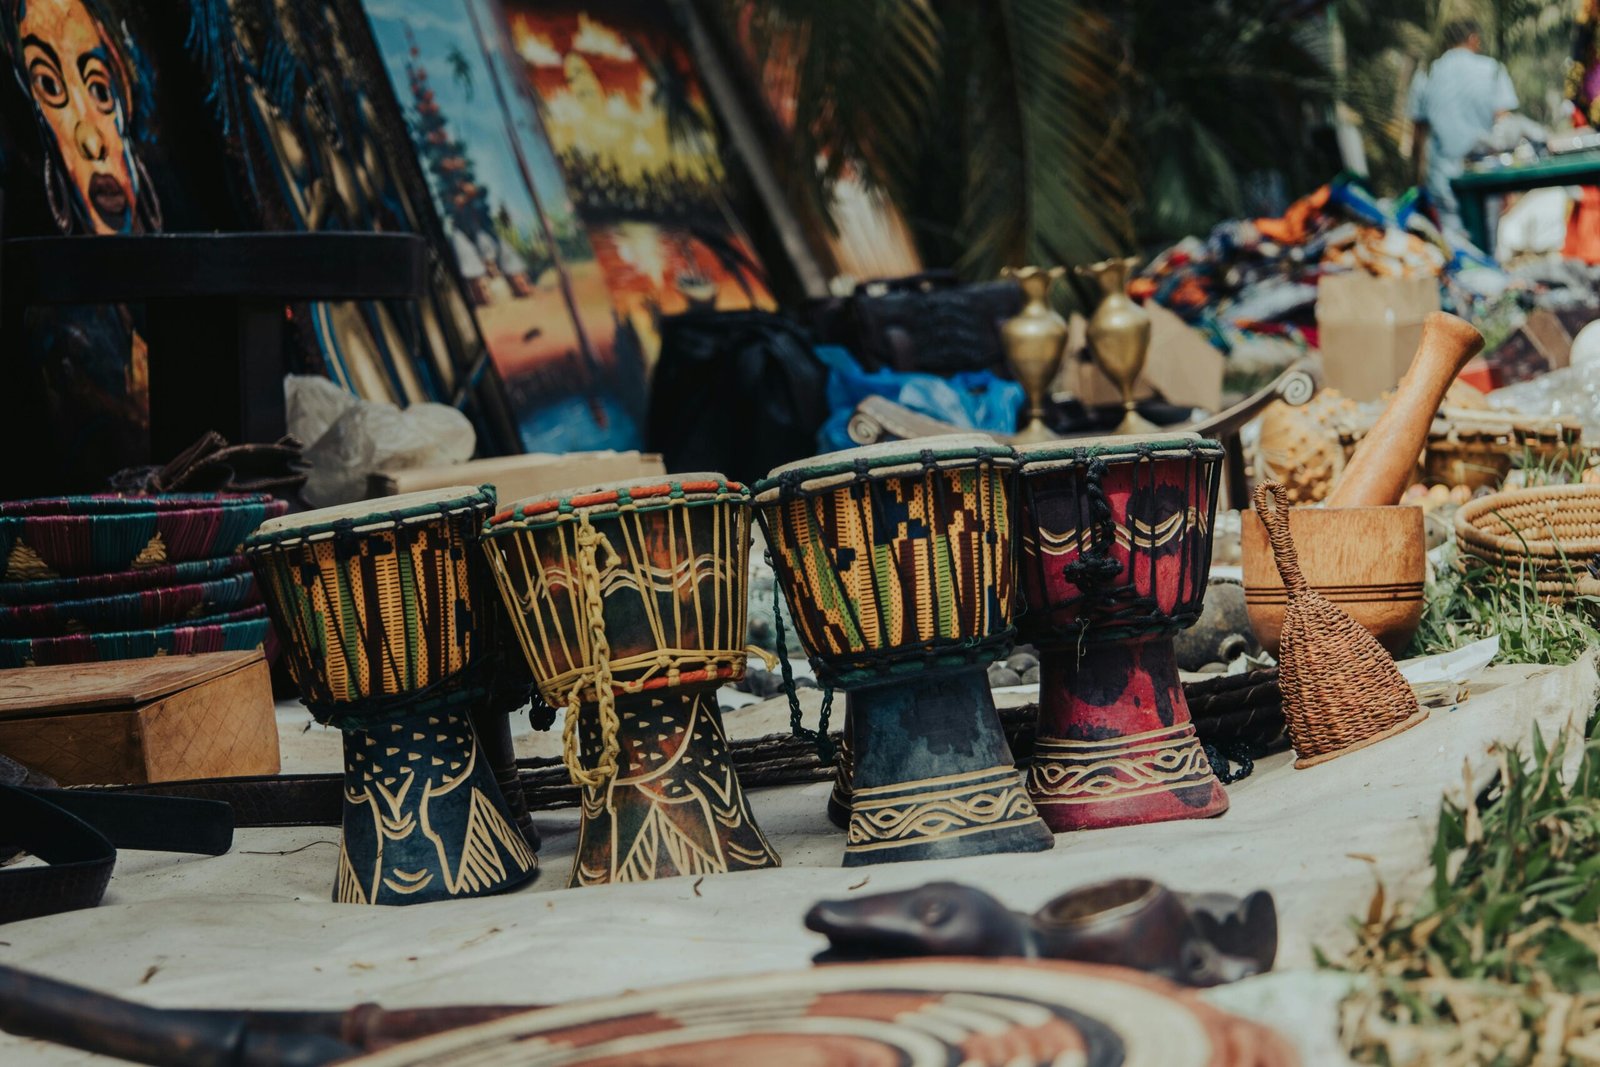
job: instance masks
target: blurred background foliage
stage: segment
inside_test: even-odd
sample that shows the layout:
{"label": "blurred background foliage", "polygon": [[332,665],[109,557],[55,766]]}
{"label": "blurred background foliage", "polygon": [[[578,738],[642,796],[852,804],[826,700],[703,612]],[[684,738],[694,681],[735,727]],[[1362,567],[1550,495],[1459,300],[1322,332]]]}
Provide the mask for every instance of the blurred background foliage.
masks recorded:
{"label": "blurred background foliage", "polygon": [[1486,51],[1507,63],[1528,116],[1550,124],[1558,115],[1577,0],[1130,0],[766,0],[758,4],[712,0],[729,20],[742,18],[755,41],[798,44],[796,132],[785,171],[820,205],[846,163],[892,197],[912,226],[926,263],[956,265],[970,277],[992,277],[1007,263],[1086,263],[1105,256],[1162,247],[1188,234],[1203,235],[1221,219],[1277,212],[1342,169],[1335,127],[1342,123],[1361,145],[1372,184],[1381,195],[1401,192],[1409,182],[1410,125],[1406,105],[1411,78],[1438,53],[1440,30],[1451,19],[1473,16],[1484,26]]}

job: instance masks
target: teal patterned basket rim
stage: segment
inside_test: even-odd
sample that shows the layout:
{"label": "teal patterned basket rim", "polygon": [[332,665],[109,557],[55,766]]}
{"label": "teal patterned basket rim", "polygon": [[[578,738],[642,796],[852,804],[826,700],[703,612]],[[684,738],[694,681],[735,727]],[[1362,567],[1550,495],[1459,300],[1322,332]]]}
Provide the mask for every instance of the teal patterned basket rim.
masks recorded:
{"label": "teal patterned basket rim", "polygon": [[1219,441],[1195,436],[1166,436],[1157,434],[1119,441],[1115,438],[1094,438],[1075,445],[1070,439],[1022,447],[1018,452],[1019,465],[1024,473],[1042,466],[1097,458],[1107,462],[1136,461],[1148,455],[1198,455],[1208,458],[1224,458],[1227,452]]}
{"label": "teal patterned basket rim", "polygon": [[0,502],[0,518],[34,518],[76,516],[121,515],[155,512],[224,510],[248,506],[259,506],[276,502],[276,498],[266,494],[160,494],[142,495],[91,494],[37,498]]}
{"label": "teal patterned basket rim", "polygon": [[[992,445],[933,448],[850,458],[858,449],[832,454],[835,458],[821,457],[813,464],[797,463],[781,469],[782,473],[771,474],[755,483],[752,489],[756,504],[770,503],[783,490],[791,486],[801,493],[830,491],[859,477],[873,479],[894,477],[904,472],[912,471],[930,461],[936,465],[960,469],[963,464],[981,468],[986,462],[999,469],[1012,470],[1018,465],[1018,455],[1013,447],[996,442]],[[806,485],[823,479],[828,483],[821,486]],[[895,442],[909,445],[915,442]]]}
{"label": "teal patterned basket rim", "polygon": [[[287,511],[286,502],[268,495],[199,497],[190,494],[173,497],[110,497],[56,498],[13,502],[11,514],[0,514],[0,579],[10,582],[29,582],[75,576],[105,575],[139,568],[141,564],[157,566],[234,554],[253,529]],[[81,506],[81,511],[61,510],[65,505]]]}
{"label": "teal patterned basket rim", "polygon": [[0,606],[20,607],[110,597],[215,580],[248,571],[248,563],[242,556],[229,555],[205,559],[193,560],[109,573],[27,581],[0,582]]}
{"label": "teal patterned basket rim", "polygon": [[[397,508],[381,509],[383,497],[357,503],[374,505],[372,512],[357,512],[354,505],[341,505],[336,510],[346,513],[335,519],[329,519],[253,533],[243,544],[242,552],[254,555],[281,545],[322,539],[343,531],[381,530],[407,523],[453,515],[468,511],[491,512],[495,505],[495,491],[493,485],[484,485],[453,497]],[[284,516],[289,519],[317,516],[317,512],[308,512],[298,516]]]}
{"label": "teal patterned basket rim", "polygon": [[62,648],[93,648],[98,653],[111,652],[110,656],[61,660],[47,655],[46,659],[58,662],[91,662],[101,659],[147,658],[168,650],[182,630],[204,630],[220,636],[223,651],[236,651],[258,646],[267,639],[271,624],[264,606],[258,605],[240,611],[189,620],[157,628],[35,638],[0,638],[0,670],[21,667],[34,660],[38,652]]}
{"label": "teal patterned basket rim", "polygon": [[581,514],[608,515],[622,511],[651,512],[677,507],[691,508],[722,504],[749,505],[752,493],[744,484],[713,473],[684,475],[649,477],[614,483],[563,490],[556,494],[518,501],[491,517],[483,530],[485,537],[502,536],[518,530],[542,529],[576,521]]}

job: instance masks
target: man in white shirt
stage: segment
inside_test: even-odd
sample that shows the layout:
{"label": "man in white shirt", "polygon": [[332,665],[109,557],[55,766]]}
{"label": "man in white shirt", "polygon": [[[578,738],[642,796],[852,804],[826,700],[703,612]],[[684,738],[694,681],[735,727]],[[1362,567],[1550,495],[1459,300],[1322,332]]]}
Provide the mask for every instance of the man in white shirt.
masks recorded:
{"label": "man in white shirt", "polygon": [[1479,140],[1491,131],[1497,119],[1519,106],[1507,69],[1497,60],[1481,54],[1482,40],[1480,27],[1470,19],[1450,22],[1443,31],[1444,52],[1426,72],[1419,71],[1410,88],[1409,107],[1414,124],[1413,159],[1416,183],[1425,189],[1446,231],[1463,236],[1463,230],[1450,180],[1463,174],[1465,156]]}

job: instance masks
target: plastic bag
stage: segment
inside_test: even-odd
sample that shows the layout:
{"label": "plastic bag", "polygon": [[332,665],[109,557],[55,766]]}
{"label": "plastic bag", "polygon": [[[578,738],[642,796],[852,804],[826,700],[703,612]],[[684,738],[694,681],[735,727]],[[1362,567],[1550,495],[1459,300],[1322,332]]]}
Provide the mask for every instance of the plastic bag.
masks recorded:
{"label": "plastic bag", "polygon": [[1589,440],[1600,439],[1600,363],[1588,363],[1553,370],[1541,376],[1487,393],[1487,401],[1491,409],[1531,415],[1553,416],[1576,420],[1582,425],[1584,437]]}
{"label": "plastic bag", "polygon": [[382,470],[396,470],[460,463],[471,458],[476,446],[476,432],[467,417],[453,407],[435,403],[419,403],[402,410],[394,405],[355,398],[328,380],[313,376],[290,376],[285,380],[289,431],[303,440],[313,440],[303,455],[312,467],[301,495],[312,507],[325,507],[366,498],[368,474]]}
{"label": "plastic bag", "polygon": [[882,396],[919,413],[968,429],[1009,434],[1014,432],[1026,397],[1021,386],[987,371],[962,372],[947,378],[923,373],[882,370],[870,372],[862,369],[846,349],[821,345],[814,350],[829,371],[827,394],[830,413],[818,433],[818,451],[827,452],[855,447],[846,428],[858,402],[869,396]]}

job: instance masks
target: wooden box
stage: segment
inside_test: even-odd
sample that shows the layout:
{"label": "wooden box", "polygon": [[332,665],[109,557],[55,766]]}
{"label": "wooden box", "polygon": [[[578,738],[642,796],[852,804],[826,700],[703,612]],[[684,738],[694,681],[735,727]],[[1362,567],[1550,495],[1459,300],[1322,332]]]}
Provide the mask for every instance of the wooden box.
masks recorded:
{"label": "wooden box", "polygon": [[376,497],[458,486],[493,485],[499,504],[504,505],[561,489],[666,474],[660,454],[633,452],[602,451],[559,454],[528,454],[469,461],[460,464],[371,473],[368,478],[368,496]]}
{"label": "wooden box", "polygon": [[269,668],[260,650],[0,670],[0,752],[54,778],[60,785],[129,784],[226,776],[277,774],[280,768],[279,745]]}

